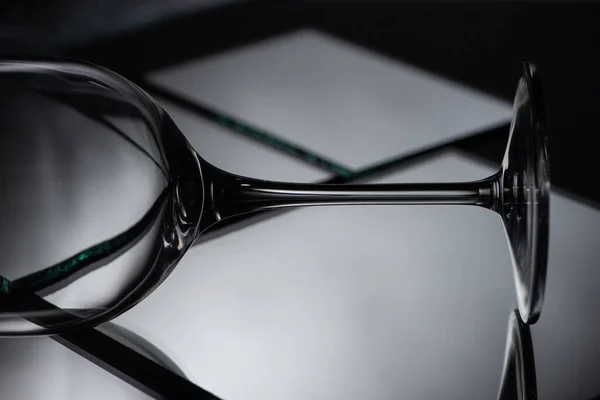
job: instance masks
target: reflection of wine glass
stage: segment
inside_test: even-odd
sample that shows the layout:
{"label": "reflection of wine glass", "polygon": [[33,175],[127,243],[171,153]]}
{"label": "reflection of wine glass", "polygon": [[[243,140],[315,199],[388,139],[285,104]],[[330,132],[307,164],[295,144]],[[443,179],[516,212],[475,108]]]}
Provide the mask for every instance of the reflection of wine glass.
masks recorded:
{"label": "reflection of wine glass", "polygon": [[[256,211],[311,205],[405,205],[475,205],[493,210],[502,217],[512,257],[519,309],[525,322],[534,323],[541,309],[545,277],[548,234],[549,181],[546,141],[535,68],[527,63],[518,85],[509,140],[501,170],[492,176],[476,182],[455,183],[338,185],[282,183],[235,176],[208,164],[194,151],[168,115],[146,93],[122,77],[98,67],[76,63],[39,61],[0,61],[0,127],[3,133],[0,148],[0,179],[9,195],[2,210],[2,239],[8,250],[0,270],[0,300],[7,306],[0,310],[0,335],[48,334],[83,324],[94,324],[109,320],[139,302],[166,278],[196,238],[210,227],[227,218]],[[33,291],[55,307],[19,303],[18,294]]]}
{"label": "reflection of wine glass", "polygon": [[537,384],[534,355],[531,335],[529,327],[521,321],[518,310],[516,310],[510,314],[504,364],[499,393],[498,400],[537,400]]}

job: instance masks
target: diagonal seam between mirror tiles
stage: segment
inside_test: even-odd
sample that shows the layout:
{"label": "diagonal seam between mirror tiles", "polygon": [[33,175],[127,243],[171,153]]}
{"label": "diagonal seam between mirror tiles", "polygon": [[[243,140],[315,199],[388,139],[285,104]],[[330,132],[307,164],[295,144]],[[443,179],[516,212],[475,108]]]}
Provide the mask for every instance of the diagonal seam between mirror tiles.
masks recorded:
{"label": "diagonal seam between mirror tiles", "polygon": [[216,124],[226,128],[243,136],[253,139],[259,143],[290,156],[297,158],[311,165],[343,177],[349,177],[352,173],[349,168],[341,164],[335,162],[315,152],[310,151],[273,133],[262,130],[251,125],[221,111],[213,110],[197,101],[192,101],[153,84],[147,81],[142,81],[141,85],[157,97],[186,109]]}
{"label": "diagonal seam between mirror tiles", "polygon": [[303,29],[209,57],[191,61],[149,74],[142,79],[153,87],[180,97],[209,110],[226,110],[228,115],[263,132],[276,132],[278,138],[353,170],[357,170],[398,155],[398,151],[408,154],[422,148],[462,138],[472,133],[508,122],[511,110],[510,104],[394,60],[389,59],[312,29]]}
{"label": "diagonal seam between mirror tiles", "polygon": [[327,179],[332,175],[330,171],[322,169],[281,152],[275,151],[253,139],[242,135],[232,134],[229,130],[202,117],[189,112],[159,97],[160,104],[169,114],[176,124],[203,159],[219,168],[235,174],[252,176],[260,179],[275,180],[285,180],[295,182],[311,182]]}

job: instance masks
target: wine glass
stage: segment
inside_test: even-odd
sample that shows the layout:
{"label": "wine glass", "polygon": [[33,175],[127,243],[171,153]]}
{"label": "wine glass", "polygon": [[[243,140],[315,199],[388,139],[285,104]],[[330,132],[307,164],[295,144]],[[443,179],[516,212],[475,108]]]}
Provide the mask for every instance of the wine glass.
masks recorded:
{"label": "wine glass", "polygon": [[525,323],[535,323],[541,311],[544,289],[548,245],[549,171],[539,85],[535,66],[526,62],[517,87],[509,139],[501,169],[496,174],[475,182],[445,183],[351,184],[304,184],[275,182],[234,175],[209,164],[194,150],[166,112],[148,94],[128,80],[99,66],[64,60],[0,60],[0,180],[6,192],[1,209],[4,260],[0,270],[0,336],[23,336],[58,333],[83,325],[94,325],[110,320],[141,301],[166,278],[193,243],[204,231],[228,218],[259,211],[305,206],[348,205],[469,205],[487,208],[499,214],[504,225],[512,259],[519,311]]}
{"label": "wine glass", "polygon": [[500,387],[498,395],[498,400],[537,400],[537,383],[534,354],[531,334],[529,326],[523,323],[517,309],[510,314],[507,338],[505,356]]}

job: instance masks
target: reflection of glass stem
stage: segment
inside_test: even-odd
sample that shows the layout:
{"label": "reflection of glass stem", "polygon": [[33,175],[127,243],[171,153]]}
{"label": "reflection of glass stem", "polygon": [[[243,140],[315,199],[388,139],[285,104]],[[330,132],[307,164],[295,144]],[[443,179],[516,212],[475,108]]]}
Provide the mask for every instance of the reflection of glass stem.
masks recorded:
{"label": "reflection of glass stem", "polygon": [[532,340],[529,326],[523,322],[517,309],[510,314],[506,346],[506,350],[501,381],[498,396],[498,400],[537,400],[537,384]]}

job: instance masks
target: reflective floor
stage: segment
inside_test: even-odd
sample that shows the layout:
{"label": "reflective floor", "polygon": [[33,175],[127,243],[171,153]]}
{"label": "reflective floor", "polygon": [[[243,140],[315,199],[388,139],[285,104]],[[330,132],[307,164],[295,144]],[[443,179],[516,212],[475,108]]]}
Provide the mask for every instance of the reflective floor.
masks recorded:
{"label": "reflective floor", "polygon": [[[509,314],[514,308],[515,298],[507,244],[499,217],[480,209],[461,207],[363,207],[317,208],[291,212],[250,225],[195,246],[163,286],[139,305],[116,321],[144,337],[167,354],[193,382],[225,399],[316,399],[411,398],[484,399],[497,397],[505,354]],[[142,78],[172,95],[222,113],[354,171],[507,124],[511,109],[510,103],[404,63],[384,57],[316,29],[302,28],[206,57],[193,59],[148,73]],[[591,316],[600,314],[597,292],[599,250],[594,241],[600,233],[600,210],[559,191],[551,194],[551,231],[547,289],[542,317],[531,330],[539,399],[591,399],[600,393],[596,372],[600,361],[599,326]],[[141,398],[141,394],[47,339],[0,342],[0,386],[22,398],[92,398],[90,387],[102,387],[98,398]],[[333,174],[208,119],[165,96],[156,96],[206,160],[226,170],[260,178],[306,182],[326,180]],[[472,180],[496,171],[498,166],[453,148],[366,180],[374,182]]]}

